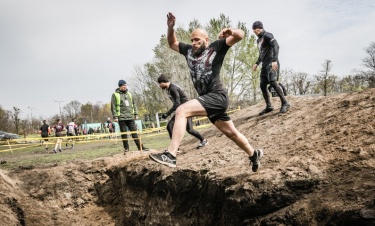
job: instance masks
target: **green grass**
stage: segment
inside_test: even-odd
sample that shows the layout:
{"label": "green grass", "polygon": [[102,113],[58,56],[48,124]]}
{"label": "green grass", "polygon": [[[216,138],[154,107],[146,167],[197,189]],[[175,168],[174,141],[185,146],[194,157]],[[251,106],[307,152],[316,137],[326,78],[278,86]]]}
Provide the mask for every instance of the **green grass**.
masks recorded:
{"label": "green grass", "polygon": [[[0,152],[0,161],[6,160],[7,164],[0,164],[0,169],[10,170],[18,168],[30,168],[40,166],[54,165],[77,160],[90,160],[102,157],[113,156],[113,155],[123,153],[124,150],[123,145],[121,140],[114,141],[103,138],[103,139],[84,141],[77,141],[73,150],[69,146],[65,148],[65,143],[62,144],[62,149],[63,151],[56,154],[52,153],[54,147],[53,143],[49,145],[49,152],[44,151],[45,147],[37,143],[28,144],[25,148],[17,149],[24,146],[15,146],[12,148],[17,150],[12,151]],[[165,132],[158,133],[146,134],[142,135],[141,140],[145,147],[160,150],[165,149],[169,144],[170,140],[168,134]],[[129,138],[130,151],[138,151],[136,146],[132,138]],[[0,146],[0,150],[10,150],[7,146]]]}
{"label": "green grass", "polygon": [[[66,137],[63,137],[64,141],[62,146],[63,152],[55,154],[52,151],[55,145],[54,144],[56,137],[50,137],[49,152],[45,151],[45,146],[39,143],[41,139],[40,134],[30,134],[24,139],[23,135],[19,141],[25,144],[16,144],[14,140],[12,140],[12,152],[10,151],[6,141],[0,141],[0,161],[2,162],[6,161],[6,164],[0,164],[0,169],[9,170],[13,170],[19,168],[31,168],[40,166],[42,167],[61,164],[68,162],[79,160],[90,160],[102,157],[112,156],[116,154],[122,154],[124,150],[123,145],[121,140],[116,141],[107,139],[103,137],[100,139],[87,139],[87,136],[80,137],[83,141],[77,141],[74,150],[65,147]],[[155,132],[142,134],[141,140],[145,147],[162,151],[166,149],[170,143],[170,139],[165,128],[160,128],[160,133]],[[208,119],[203,117],[200,121],[201,125],[194,128],[198,131],[206,130],[211,124]],[[129,138],[130,151],[138,151],[136,146],[132,138]],[[236,110],[230,112],[239,111],[238,110]],[[95,137],[98,138],[100,134]]]}

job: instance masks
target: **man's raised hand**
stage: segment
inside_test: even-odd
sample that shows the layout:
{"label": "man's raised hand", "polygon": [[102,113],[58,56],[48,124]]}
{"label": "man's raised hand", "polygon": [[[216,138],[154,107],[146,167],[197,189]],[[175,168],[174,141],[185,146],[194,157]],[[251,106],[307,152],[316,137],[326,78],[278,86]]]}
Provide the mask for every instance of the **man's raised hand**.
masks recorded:
{"label": "man's raised hand", "polygon": [[174,28],[172,27],[174,27],[176,18],[175,17],[172,13],[169,12],[167,15],[167,23],[168,27]]}
{"label": "man's raised hand", "polygon": [[232,29],[228,28],[224,28],[220,33],[219,35],[219,39],[226,38],[232,35]]}

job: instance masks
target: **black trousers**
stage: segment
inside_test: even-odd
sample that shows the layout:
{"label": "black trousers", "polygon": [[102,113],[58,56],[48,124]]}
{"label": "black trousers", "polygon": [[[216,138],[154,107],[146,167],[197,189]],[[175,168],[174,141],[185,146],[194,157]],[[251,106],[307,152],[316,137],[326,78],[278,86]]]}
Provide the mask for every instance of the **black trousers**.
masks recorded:
{"label": "black trousers", "polygon": [[[122,121],[118,121],[121,133],[126,132],[127,132],[126,126],[127,127],[128,127],[131,132],[136,131],[137,131],[137,127],[134,120],[124,120]],[[131,133],[132,137],[139,151],[141,148],[140,149],[141,145],[139,138],[138,140],[138,134],[136,133]],[[121,134],[121,136],[123,140],[123,145],[126,150],[129,150],[129,146],[127,134]],[[142,150],[144,148],[143,144],[142,146]]]}
{"label": "black trousers", "polygon": [[269,83],[274,90],[275,90],[278,95],[280,99],[282,104],[283,104],[287,103],[282,89],[277,81],[278,81],[279,75],[279,70],[275,72],[272,68],[271,64],[267,64],[269,65],[262,66],[260,77],[260,86],[263,96],[264,99],[267,105],[267,106],[271,106],[270,98],[267,87]]}
{"label": "black trousers", "polygon": [[[193,127],[192,118],[187,118],[187,122],[186,129],[187,132],[195,137],[200,140],[201,143],[204,139],[204,137],[197,131],[193,129]],[[175,121],[175,114],[168,123],[167,126],[167,128],[170,138],[172,138],[172,134]]]}

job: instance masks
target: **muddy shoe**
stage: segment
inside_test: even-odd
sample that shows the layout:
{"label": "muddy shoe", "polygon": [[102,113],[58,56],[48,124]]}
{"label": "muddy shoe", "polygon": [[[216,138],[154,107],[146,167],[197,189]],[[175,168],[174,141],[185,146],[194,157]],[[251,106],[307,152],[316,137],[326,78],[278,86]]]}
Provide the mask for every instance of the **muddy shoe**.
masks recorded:
{"label": "muddy shoe", "polygon": [[290,104],[288,103],[286,103],[282,105],[280,111],[280,113],[284,113],[287,112],[290,106]]}
{"label": "muddy shoe", "polygon": [[251,160],[252,167],[252,171],[255,172],[260,168],[260,160],[263,156],[263,150],[259,149],[257,149],[256,151],[255,149],[253,156],[249,157],[250,162]]}
{"label": "muddy shoe", "polygon": [[266,108],[259,113],[259,116],[263,115],[270,112],[274,110],[275,109],[271,106],[267,106]]}
{"label": "muddy shoe", "polygon": [[176,157],[175,157],[170,153],[166,150],[162,153],[158,154],[150,154],[149,157],[155,161],[162,164],[166,165],[170,167],[176,167]]}
{"label": "muddy shoe", "polygon": [[207,145],[208,144],[208,140],[206,139],[204,140],[200,143],[199,144],[197,147],[197,149],[201,148]]}

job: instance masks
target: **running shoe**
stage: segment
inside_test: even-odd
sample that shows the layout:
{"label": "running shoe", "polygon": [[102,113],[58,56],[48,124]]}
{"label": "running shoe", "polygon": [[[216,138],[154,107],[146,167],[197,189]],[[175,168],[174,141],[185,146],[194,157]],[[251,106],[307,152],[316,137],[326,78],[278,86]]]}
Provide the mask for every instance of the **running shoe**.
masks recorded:
{"label": "running shoe", "polygon": [[274,110],[275,109],[271,106],[267,106],[266,108],[259,113],[259,116],[263,115],[270,112]]}
{"label": "running shoe", "polygon": [[255,149],[253,156],[249,157],[250,162],[251,160],[252,167],[252,171],[255,172],[259,169],[261,164],[260,165],[260,160],[263,156],[263,150],[259,149],[257,149],[256,151]]}
{"label": "running shoe", "polygon": [[197,149],[201,148],[205,146],[209,143],[207,139],[204,139],[202,142],[201,141],[197,147]]}
{"label": "running shoe", "polygon": [[166,150],[162,153],[156,154],[150,154],[149,157],[155,161],[162,164],[166,165],[170,167],[176,167],[176,157],[175,157],[170,153]]}
{"label": "running shoe", "polygon": [[280,113],[284,113],[287,112],[290,106],[290,104],[288,103],[286,103],[282,105],[280,111]]}

